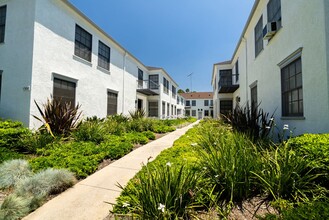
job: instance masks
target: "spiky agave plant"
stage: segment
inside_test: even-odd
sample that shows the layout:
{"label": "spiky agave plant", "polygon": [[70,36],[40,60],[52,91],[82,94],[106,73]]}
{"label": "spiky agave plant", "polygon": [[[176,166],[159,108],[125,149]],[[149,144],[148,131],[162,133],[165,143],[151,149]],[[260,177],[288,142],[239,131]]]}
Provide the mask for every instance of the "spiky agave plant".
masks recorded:
{"label": "spiky agave plant", "polygon": [[145,109],[139,109],[135,111],[129,111],[130,118],[134,120],[136,119],[140,119],[145,117],[146,116],[146,112]]}
{"label": "spiky agave plant", "polygon": [[62,101],[62,99],[51,99],[47,99],[46,103],[42,104],[43,110],[40,107],[36,101],[34,101],[39,111],[41,118],[34,115],[32,116],[43,123],[43,129],[45,128],[52,136],[57,135],[62,135],[66,136],[79,125],[82,112],[78,110],[82,106],[78,104],[75,106],[70,103]]}

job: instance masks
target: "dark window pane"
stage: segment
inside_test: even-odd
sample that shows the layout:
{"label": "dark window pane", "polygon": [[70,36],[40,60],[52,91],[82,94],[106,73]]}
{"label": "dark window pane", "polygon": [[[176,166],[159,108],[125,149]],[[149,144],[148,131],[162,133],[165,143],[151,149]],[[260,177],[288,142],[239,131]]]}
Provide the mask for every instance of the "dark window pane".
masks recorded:
{"label": "dark window pane", "polygon": [[73,104],[71,105],[75,105],[75,96],[76,84],[72,82],[67,81],[55,78],[54,79],[53,98],[57,100],[61,100],[63,102],[67,102]]}
{"label": "dark window pane", "polygon": [[75,38],[75,55],[90,62],[91,62],[92,41],[92,35],[86,31],[78,25],[76,25]]}
{"label": "dark window pane", "polygon": [[221,100],[220,103],[220,114],[227,115],[231,112],[232,112],[233,108],[233,101],[231,100]]}
{"label": "dark window pane", "polygon": [[196,106],[196,100],[192,100],[192,106]]}
{"label": "dark window pane", "polygon": [[149,104],[149,117],[158,117],[158,102],[156,101],[150,101]]}
{"label": "dark window pane", "polygon": [[267,6],[268,20],[268,22],[273,22],[282,20],[281,19],[281,1],[279,0],[270,0]]}
{"label": "dark window pane", "polygon": [[263,18],[262,15],[258,22],[254,30],[255,40],[255,57],[257,57],[259,53],[263,50]]}
{"label": "dark window pane", "polygon": [[[302,79],[301,58],[298,58],[298,59],[294,61],[285,67],[281,70],[282,86],[282,115],[285,116],[303,116],[303,102]],[[289,80],[284,80],[284,79],[288,79]]]}
{"label": "dark window pane", "polygon": [[149,85],[150,89],[158,89],[159,87],[159,76],[157,75],[149,75]]}
{"label": "dark window pane", "polygon": [[117,99],[118,95],[117,93],[109,92],[108,91],[107,105],[108,103],[107,108],[107,115],[113,115],[117,114]]}
{"label": "dark window pane", "polygon": [[0,8],[0,43],[3,43],[4,42],[5,34],[6,18],[6,16],[7,6],[3,6],[1,7]]}
{"label": "dark window pane", "polygon": [[110,68],[110,48],[100,41],[99,42],[98,59],[98,66],[104,68],[104,69],[109,70]]}

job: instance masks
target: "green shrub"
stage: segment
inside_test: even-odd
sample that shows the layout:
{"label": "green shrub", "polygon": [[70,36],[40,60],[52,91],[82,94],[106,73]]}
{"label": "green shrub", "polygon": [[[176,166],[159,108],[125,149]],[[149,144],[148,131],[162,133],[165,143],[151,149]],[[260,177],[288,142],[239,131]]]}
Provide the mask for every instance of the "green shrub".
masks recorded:
{"label": "green shrub", "polygon": [[72,134],[73,138],[77,141],[83,141],[87,142],[89,141],[93,142],[97,144],[101,143],[104,139],[107,132],[105,127],[103,123],[101,122],[95,121],[97,122],[91,121],[86,121],[79,125],[79,126]]}
{"label": "green shrub", "polygon": [[15,193],[20,196],[29,198],[32,197],[40,198],[45,197],[52,194],[56,194],[62,192],[73,185],[76,180],[73,173],[63,169],[59,170],[49,168],[38,173],[31,177],[25,179],[19,182],[15,188]]}
{"label": "green shrub", "polygon": [[155,135],[152,131],[145,131],[141,133],[146,136],[149,140],[155,140],[156,136]]}
{"label": "green shrub", "polygon": [[157,124],[156,126],[155,124],[152,131],[156,133],[166,133],[171,132],[176,130],[175,127],[172,126],[162,125]]}
{"label": "green shrub", "polygon": [[119,116],[110,116],[105,120],[104,124],[106,132],[110,133],[108,134],[120,135],[124,134],[127,130],[127,123],[129,122],[124,121],[124,119]]}
{"label": "green shrub", "polygon": [[113,138],[112,141],[105,142],[101,144],[100,144],[99,148],[102,149],[103,152],[105,156],[103,157],[106,158],[113,159],[117,159],[122,157],[128,153],[133,149],[133,145],[129,142],[113,141]]}
{"label": "green shrub", "polygon": [[312,173],[313,168],[307,160],[303,157],[298,156],[287,143],[282,145],[278,146],[273,150],[265,150],[259,155],[262,155],[261,159],[262,169],[258,172],[253,172],[259,188],[269,195],[269,199],[287,199],[293,201],[302,201],[306,199],[310,196],[314,196],[321,192],[321,188],[315,184],[315,180],[322,174]]}
{"label": "green shrub", "polygon": [[6,161],[0,165],[0,189],[7,189],[13,187],[17,184],[22,180],[27,178],[31,176],[32,174],[31,168],[26,160],[17,159],[17,160]]}
{"label": "green shrub", "polygon": [[130,118],[133,120],[140,119],[144,118],[146,116],[146,112],[145,109],[140,109],[133,111],[129,111]]}
{"label": "green shrub", "polygon": [[152,167],[154,168],[148,170],[148,166],[145,167],[145,172],[140,173],[136,180],[139,184],[135,184],[129,190],[125,198],[130,200],[128,201],[120,201],[116,207],[116,208],[125,209],[127,213],[132,213],[138,216],[142,219],[163,219],[188,218],[188,211],[193,205],[196,192],[197,194],[196,187],[197,183],[200,176],[196,175],[195,171],[188,170],[182,166],[183,167],[171,167],[171,163],[167,163],[167,166]]}
{"label": "green shrub", "polygon": [[30,210],[29,207],[30,200],[27,198],[21,197],[14,194],[13,194],[6,197],[0,209],[0,219],[7,220],[16,220],[20,219],[28,214]]}
{"label": "green shrub", "polygon": [[20,141],[22,137],[30,132],[27,128],[24,128],[22,124],[18,122],[11,126],[11,122],[6,123],[5,125],[4,121],[2,127],[0,125],[0,147],[2,147],[18,151],[25,151],[24,146],[21,146],[21,141]]}
{"label": "green shrub", "polygon": [[143,133],[133,132],[132,133],[128,133],[124,136],[126,140],[134,144],[143,144],[141,145],[147,144],[149,140]]}
{"label": "green shrub", "polygon": [[37,149],[44,148],[49,144],[53,142],[59,141],[61,137],[54,137],[50,135],[51,134],[45,132],[41,132],[37,131],[38,132],[29,132],[21,136],[20,143],[21,148],[27,153],[36,153]]}
{"label": "green shrub", "polygon": [[206,175],[209,178],[210,182],[214,187],[214,193],[220,194],[219,200],[224,201],[227,203],[234,202],[240,202],[254,194],[254,188],[252,183],[251,172],[257,170],[259,165],[257,160],[258,156],[256,148],[250,140],[244,135],[232,132],[224,128],[218,129],[214,129],[209,130],[205,130],[203,136],[199,142],[200,147],[198,152],[200,160],[200,166],[204,167]]}
{"label": "green shrub", "polygon": [[25,156],[25,155],[15,152],[6,148],[0,147],[0,164],[4,162],[5,161],[13,159],[17,159],[24,158]]}

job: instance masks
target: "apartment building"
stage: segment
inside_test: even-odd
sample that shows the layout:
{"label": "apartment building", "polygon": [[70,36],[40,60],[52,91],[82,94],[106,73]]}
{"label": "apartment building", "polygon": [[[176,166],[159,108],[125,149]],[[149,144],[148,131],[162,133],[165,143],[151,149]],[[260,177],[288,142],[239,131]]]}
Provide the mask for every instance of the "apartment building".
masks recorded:
{"label": "apartment building", "polygon": [[66,0],[1,0],[0,5],[0,117],[23,121],[24,125],[34,128],[40,125],[31,115],[40,115],[33,101],[44,104],[47,99],[52,96],[75,104],[79,103],[85,117],[96,115],[101,118],[118,113],[128,114],[128,112],[138,109],[145,109],[149,117],[162,118],[162,113],[166,111],[166,117],[177,117],[177,109],[182,109],[181,104],[177,104],[177,95],[178,85],[164,69],[146,66],[76,8]]}
{"label": "apartment building", "polygon": [[201,119],[205,117],[213,117],[214,113],[213,110],[213,93],[211,92],[194,92],[190,93],[181,93],[181,94],[185,99],[185,115],[194,117],[198,119]]}
{"label": "apartment building", "polygon": [[329,0],[316,0],[312,1],[306,0],[293,1],[289,0],[256,0],[233,55],[230,60],[214,64],[211,83],[213,87],[214,99],[214,115],[224,114],[239,105],[244,106],[248,103],[253,109],[258,106],[271,114],[274,112],[275,122],[280,130],[286,123],[295,135],[308,132],[317,133],[329,133],[329,127]]}

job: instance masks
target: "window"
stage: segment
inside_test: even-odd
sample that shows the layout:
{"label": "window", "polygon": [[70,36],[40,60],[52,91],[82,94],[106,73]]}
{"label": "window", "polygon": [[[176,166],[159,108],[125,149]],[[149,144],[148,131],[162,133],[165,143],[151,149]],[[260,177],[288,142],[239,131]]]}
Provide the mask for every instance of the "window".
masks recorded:
{"label": "window", "polygon": [[174,107],[175,106],[171,105],[171,115],[174,115]]}
{"label": "window", "polygon": [[219,87],[224,86],[232,86],[232,69],[227,69],[225,70],[220,70],[219,73],[220,71],[220,76],[218,84],[219,84]]}
{"label": "window", "polygon": [[138,88],[143,88],[143,71],[140,69],[138,69]]}
{"label": "window", "polygon": [[75,104],[75,97],[76,87],[76,83],[54,78],[53,97],[53,98],[57,100],[61,100],[61,102],[64,102],[71,103],[72,106],[76,105]]}
{"label": "window", "polygon": [[169,92],[169,81],[164,77],[163,76],[163,81],[164,91],[163,89],[164,93],[168,94]]}
{"label": "window", "polygon": [[165,109],[166,105],[165,102],[162,102],[162,116],[165,116],[166,112]]}
{"label": "window", "polygon": [[92,43],[92,35],[78,25],[76,25],[75,36],[75,55],[90,62],[91,62]]}
{"label": "window", "polygon": [[257,112],[258,104],[257,86],[258,85],[256,85],[252,87],[251,90],[251,111],[253,112]]}
{"label": "window", "polygon": [[152,89],[158,89],[159,85],[159,77],[156,73],[156,75],[149,75],[149,88]]}
{"label": "window", "polygon": [[196,106],[196,100],[192,100],[192,106]]}
{"label": "window", "polygon": [[156,101],[149,101],[149,117],[158,117],[158,102]]}
{"label": "window", "polygon": [[282,90],[282,116],[303,116],[303,101],[302,78],[302,69],[301,58],[294,61],[287,66],[282,68],[281,72]]}
{"label": "window", "polygon": [[240,62],[236,61],[235,68],[235,77],[237,83],[239,80],[239,63]]}
{"label": "window", "polygon": [[209,106],[209,100],[204,100],[204,106]]}
{"label": "window", "polygon": [[204,116],[207,117],[209,116],[209,110],[205,110],[204,112]]}
{"label": "window", "polygon": [[191,110],[185,110],[185,115],[187,116],[191,116],[190,111]]}
{"label": "window", "polygon": [[181,103],[183,106],[184,102],[184,99],[182,97],[181,99]]}
{"label": "window", "polygon": [[191,106],[190,101],[191,100],[186,100],[186,106],[189,106],[187,107]]}
{"label": "window", "polygon": [[113,115],[117,114],[117,100],[118,94],[113,92],[108,92],[107,99],[108,97],[107,106],[107,115]]}
{"label": "window", "polygon": [[212,108],[213,104],[213,100],[210,100],[210,105]]}
{"label": "window", "polygon": [[210,110],[210,116],[213,117],[214,117],[213,110]]}
{"label": "window", "polygon": [[233,107],[233,101],[231,100],[221,100],[220,103],[220,114],[227,116],[231,111],[232,113]]}
{"label": "window", "polygon": [[281,20],[281,0],[270,0],[267,6],[267,10],[268,22],[282,21]]}
{"label": "window", "polygon": [[174,115],[177,115],[177,107],[175,105],[174,110]]}
{"label": "window", "polygon": [[196,110],[192,110],[192,116],[195,117],[196,117]]}
{"label": "window", "polygon": [[171,104],[167,103],[167,114],[168,118],[170,114],[170,105]]}
{"label": "window", "polygon": [[109,47],[100,41],[99,41],[98,58],[98,66],[107,70],[111,69],[110,68],[110,51],[111,51]]}
{"label": "window", "polygon": [[180,100],[179,96],[178,98],[177,96],[177,106],[179,104]]}
{"label": "window", "polygon": [[176,87],[172,86],[172,97],[175,98],[176,96]]}
{"label": "window", "polygon": [[255,56],[256,58],[263,49],[263,18],[262,15],[258,22],[254,30],[255,40]]}
{"label": "window", "polygon": [[6,18],[6,16],[7,6],[3,6],[1,7],[0,8],[0,43],[3,43],[4,42],[5,34]]}

